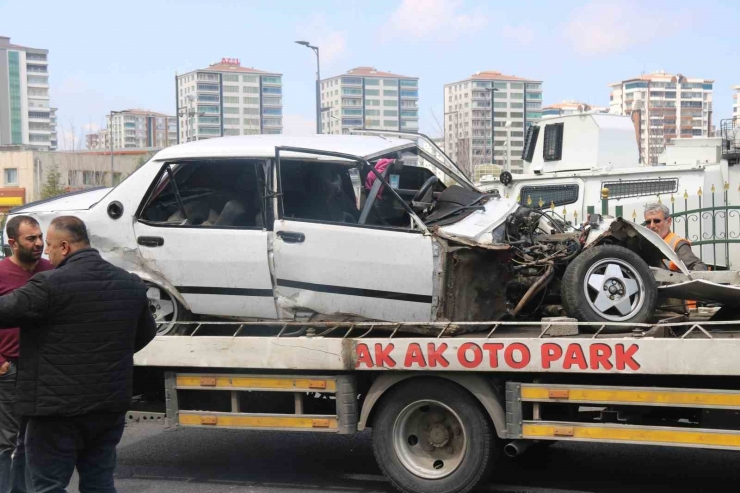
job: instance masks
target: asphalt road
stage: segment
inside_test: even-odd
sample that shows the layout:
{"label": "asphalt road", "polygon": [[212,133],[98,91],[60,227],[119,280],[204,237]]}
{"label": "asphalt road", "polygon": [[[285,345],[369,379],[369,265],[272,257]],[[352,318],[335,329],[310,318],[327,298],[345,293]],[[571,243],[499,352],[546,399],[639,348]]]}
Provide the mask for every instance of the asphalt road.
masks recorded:
{"label": "asphalt road", "polygon": [[[119,493],[214,493],[237,492],[272,493],[319,492],[352,493],[389,493],[395,491],[380,473],[373,457],[369,433],[347,436],[223,430],[184,429],[166,432],[157,424],[137,424],[127,429],[119,449],[119,458],[116,479]],[[730,452],[695,449],[677,449],[620,445],[566,444],[560,443],[518,462],[504,461],[494,475],[492,481],[480,487],[479,492],[533,493],[690,492],[737,492],[740,481],[739,454]],[[75,477],[69,491],[77,491]]]}

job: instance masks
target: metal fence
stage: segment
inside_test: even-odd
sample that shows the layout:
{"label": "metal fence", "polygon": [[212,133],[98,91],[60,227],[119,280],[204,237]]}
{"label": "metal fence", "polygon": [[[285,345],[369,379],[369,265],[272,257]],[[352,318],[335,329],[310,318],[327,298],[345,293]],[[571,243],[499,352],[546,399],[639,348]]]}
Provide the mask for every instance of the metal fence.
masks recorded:
{"label": "metal fence", "polygon": [[[700,187],[694,196],[686,191],[679,197],[671,193],[668,197],[657,195],[656,202],[663,204],[666,199],[665,205],[671,210],[672,231],[690,241],[695,250],[702,261],[709,265],[721,268],[730,268],[733,264],[737,265],[740,261],[740,252],[733,252],[730,247],[733,243],[740,243],[740,205],[733,205],[730,193],[730,184],[725,181],[720,192],[713,184],[708,195]],[[602,191],[602,214],[607,214],[610,210],[610,191],[605,187]],[[616,204],[614,210],[616,217],[624,217],[624,207]],[[631,221],[636,222],[639,214],[636,208],[632,210]],[[589,212],[593,212],[594,207],[589,207]],[[740,196],[740,186],[737,192]]]}

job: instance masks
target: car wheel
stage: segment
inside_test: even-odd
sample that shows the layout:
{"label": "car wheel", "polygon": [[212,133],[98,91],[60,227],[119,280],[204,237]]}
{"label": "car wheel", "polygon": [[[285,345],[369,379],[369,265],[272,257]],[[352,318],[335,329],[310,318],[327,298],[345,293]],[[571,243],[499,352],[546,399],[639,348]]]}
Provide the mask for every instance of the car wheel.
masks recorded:
{"label": "car wheel", "polygon": [[380,403],[380,408],[373,422],[373,446],[376,459],[382,471],[399,491],[406,493],[461,493],[471,491],[490,471],[493,461],[501,451],[488,417],[479,403],[471,394],[456,384],[439,378],[415,378],[392,389]]}
{"label": "car wheel", "polygon": [[[609,323],[607,322],[640,323],[648,322],[655,312],[658,298],[657,284],[649,267],[641,257],[629,249],[614,245],[601,245],[590,249],[575,258],[567,268],[562,280],[561,294],[563,306],[568,316],[583,322]],[[607,326],[606,331],[629,331],[627,327]],[[599,326],[582,326],[583,331],[596,332]]]}
{"label": "car wheel", "polygon": [[156,323],[158,324],[157,335],[176,334],[181,333],[185,327],[178,323],[192,320],[192,314],[182,306],[182,304],[167,290],[153,283],[145,282],[147,286],[147,297],[149,301],[149,306]]}

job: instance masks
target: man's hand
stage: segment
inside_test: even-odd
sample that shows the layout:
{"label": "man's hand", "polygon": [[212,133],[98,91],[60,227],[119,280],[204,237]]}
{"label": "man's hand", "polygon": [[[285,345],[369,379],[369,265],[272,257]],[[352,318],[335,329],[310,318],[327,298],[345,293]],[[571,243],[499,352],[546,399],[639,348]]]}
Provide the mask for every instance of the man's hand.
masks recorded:
{"label": "man's hand", "polygon": [[4,375],[5,374],[9,371],[10,363],[9,361],[5,361],[1,366],[0,364],[0,375]]}

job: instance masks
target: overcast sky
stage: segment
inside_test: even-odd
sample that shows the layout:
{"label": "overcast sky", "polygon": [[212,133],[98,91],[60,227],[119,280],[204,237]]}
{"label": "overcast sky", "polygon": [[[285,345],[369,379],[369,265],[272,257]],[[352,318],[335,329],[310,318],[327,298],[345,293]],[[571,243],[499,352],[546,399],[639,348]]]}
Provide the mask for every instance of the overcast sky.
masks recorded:
{"label": "overcast sky", "polygon": [[714,122],[732,115],[732,85],[740,84],[739,51],[740,2],[599,0],[519,1],[432,0],[236,1],[129,0],[112,2],[90,1],[0,0],[0,35],[11,36],[11,43],[49,49],[51,96],[52,105],[59,108],[60,132],[82,135],[101,126],[108,111],[134,107],[175,114],[175,74],[202,68],[225,57],[240,58],[242,65],[283,74],[284,133],[305,134],[315,130],[315,59],[311,51],[292,42],[303,38],[321,47],[321,72],[324,77],[337,75],[357,66],[373,66],[378,69],[420,78],[420,129],[427,134],[441,135],[443,84],[467,78],[476,71],[491,70],[544,81],[544,104],[570,99],[598,105],[609,104],[609,83],[657,70],[714,80]]}

